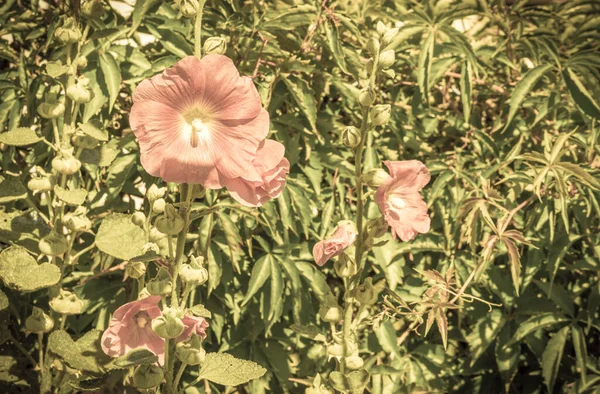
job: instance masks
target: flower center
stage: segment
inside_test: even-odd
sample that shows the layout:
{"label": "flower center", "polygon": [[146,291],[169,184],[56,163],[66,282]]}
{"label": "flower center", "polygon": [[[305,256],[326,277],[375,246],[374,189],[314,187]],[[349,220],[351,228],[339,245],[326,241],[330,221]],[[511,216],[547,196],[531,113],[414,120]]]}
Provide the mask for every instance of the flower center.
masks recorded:
{"label": "flower center", "polygon": [[148,323],[149,323],[150,319],[147,313],[143,311],[139,311],[134,317],[134,320],[138,327],[141,328],[145,328]]}
{"label": "flower center", "polygon": [[388,203],[395,209],[399,209],[398,210],[402,209],[406,207],[406,202],[401,198],[397,196],[392,196],[388,199]]}
{"label": "flower center", "polygon": [[200,141],[208,137],[210,133],[208,125],[210,118],[206,110],[196,106],[184,112],[183,116],[187,124],[186,129],[186,133],[189,133],[189,138],[191,146],[194,148],[199,145]]}

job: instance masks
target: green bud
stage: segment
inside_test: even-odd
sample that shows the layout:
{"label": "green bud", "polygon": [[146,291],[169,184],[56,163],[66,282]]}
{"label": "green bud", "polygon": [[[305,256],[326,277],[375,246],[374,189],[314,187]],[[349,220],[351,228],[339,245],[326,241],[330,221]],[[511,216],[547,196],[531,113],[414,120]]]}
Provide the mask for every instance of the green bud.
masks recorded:
{"label": "green bud", "polygon": [[330,345],[327,348],[327,353],[329,357],[341,358],[344,354],[344,349],[342,344],[335,343]]}
{"label": "green bud", "polygon": [[153,202],[152,207],[153,212],[159,214],[165,212],[166,202],[163,198],[159,198]]}
{"label": "green bud", "polygon": [[375,105],[375,106],[371,108],[370,113],[371,121],[374,126],[386,125],[389,121],[391,113],[391,106],[388,104]]}
{"label": "green bud", "polygon": [[354,276],[358,271],[358,267],[355,261],[350,257],[344,253],[337,258],[334,263],[334,269],[339,278],[348,278]]}
{"label": "green bud", "polygon": [[372,283],[372,277],[367,277],[364,283],[357,286],[356,290],[354,295],[356,300],[360,303],[364,305],[373,305],[377,300],[378,294]]}
{"label": "green bud", "polygon": [[204,42],[203,49],[204,54],[219,54],[224,55],[227,49],[227,44],[225,39],[220,37],[210,37]]}
{"label": "green bud", "polygon": [[62,174],[71,175],[79,171],[81,166],[81,162],[77,159],[69,154],[61,154],[52,160],[52,166],[54,170]]}
{"label": "green bud", "polygon": [[70,44],[78,42],[82,35],[82,34],[74,18],[72,17],[67,17],[63,20],[63,24],[55,30],[55,36],[60,43],[65,44]]}
{"label": "green bud", "polygon": [[180,276],[182,280],[187,283],[201,285],[205,283],[208,279],[208,273],[207,269],[202,266],[202,260],[198,261],[193,255],[191,258],[191,263],[182,265],[180,272]]}
{"label": "green bud", "polygon": [[390,179],[390,175],[384,170],[380,168],[376,169],[372,169],[363,174],[362,177],[363,182],[367,184],[371,188],[376,189],[389,179]]}
{"label": "green bud", "polygon": [[154,227],[153,227],[150,229],[149,240],[151,243],[155,243],[164,238],[165,236],[166,235],[160,232]]}
{"label": "green bud", "polygon": [[388,30],[387,26],[381,21],[378,21],[376,25],[376,29],[379,36],[383,36]]}
{"label": "green bud", "polygon": [[88,19],[98,20],[104,13],[104,9],[100,0],[84,0],[81,5],[81,15]]}
{"label": "green bud", "polygon": [[382,37],[382,44],[384,47],[392,43],[398,34],[399,30],[399,28],[390,28],[392,29],[388,29]]}
{"label": "green bud", "polygon": [[341,140],[344,145],[350,148],[356,148],[360,142],[361,138],[360,131],[356,127],[352,126],[348,126],[342,131]]}
{"label": "green bud", "polygon": [[32,191],[36,191],[47,192],[53,190],[54,186],[56,183],[56,176],[52,175],[48,175],[38,178],[34,178],[30,180],[27,185],[28,189]]}
{"label": "green bud", "polygon": [[172,280],[167,268],[161,268],[156,276],[148,282],[146,286],[148,291],[152,295],[166,295],[171,293],[172,289]]}
{"label": "green bud", "polygon": [[345,360],[346,367],[350,369],[351,370],[358,370],[364,367],[364,361],[361,357],[357,355],[353,355],[353,356],[346,357]]}
{"label": "green bud", "polygon": [[142,227],[145,225],[146,220],[146,216],[143,212],[139,211],[137,211],[132,215],[131,220],[135,225]]}
{"label": "green bud", "polygon": [[59,294],[55,297],[49,302],[50,307],[56,312],[60,314],[69,315],[79,314],[82,312],[84,305],[83,301],[77,297],[77,295],[71,292],[61,289],[60,290]]}
{"label": "green bud", "polygon": [[374,103],[376,99],[376,95],[375,91],[371,88],[370,87],[366,87],[361,90],[358,97],[358,100],[361,105],[365,107],[369,107],[370,106]]}
{"label": "green bud", "polygon": [[89,80],[86,76],[82,76],[77,79],[76,83],[69,85],[66,90],[67,97],[68,97],[75,102],[81,104],[87,103],[92,100],[94,96],[94,92],[89,86]]}
{"label": "green bud", "polygon": [[165,208],[165,213],[156,219],[155,225],[157,229],[161,232],[165,234],[172,235],[177,234],[181,232],[183,228],[185,223],[182,217],[178,213],[175,207],[171,204],[167,204]]}
{"label": "green bud", "polygon": [[[159,188],[154,184],[147,189],[146,196],[151,203],[155,201],[164,197],[166,193],[166,189],[165,187]],[[158,213],[162,213],[162,210],[161,212]]]}
{"label": "green bud", "polygon": [[200,339],[198,335],[193,335],[189,342],[181,342],[176,345],[176,354],[179,360],[182,362],[192,366],[201,364],[205,361],[206,351],[202,348]]}
{"label": "green bud", "polygon": [[376,57],[379,53],[380,47],[380,43],[378,39],[374,37],[371,37],[367,42],[366,46],[367,50],[371,56]]}
{"label": "green bud", "polygon": [[200,2],[197,0],[176,0],[176,3],[178,6],[182,15],[185,17],[194,17],[197,13],[199,10],[200,6]]}
{"label": "green bud", "polygon": [[330,293],[326,298],[325,304],[320,307],[319,314],[323,321],[335,323],[341,320],[343,316],[343,312],[342,308],[338,304],[336,298]]}
{"label": "green bud", "polygon": [[144,276],[146,272],[146,265],[142,262],[137,261],[135,262],[130,262],[126,265],[125,270],[126,275],[134,279],[138,279]]}
{"label": "green bud", "polygon": [[38,242],[38,246],[41,252],[42,253],[49,256],[56,256],[64,254],[68,248],[68,243],[67,239],[63,236],[59,234],[53,229],[49,234],[44,237]]}
{"label": "green bud", "polygon": [[136,368],[133,375],[133,379],[135,387],[141,389],[150,389],[154,387],[158,386],[163,382],[164,378],[164,374],[162,368],[155,364],[147,364],[145,365],[141,365]]}
{"label": "green bud", "polygon": [[81,70],[87,67],[88,63],[87,58],[84,56],[79,56],[74,62],[78,70]]}
{"label": "green bud", "polygon": [[60,100],[55,93],[47,93],[45,97],[45,101],[40,104],[37,108],[38,114],[42,117],[46,119],[55,119],[63,115],[65,109],[64,100],[61,96]]}
{"label": "green bud", "polygon": [[390,67],[394,64],[395,60],[395,54],[394,50],[390,49],[391,50],[386,50],[381,53],[379,57],[379,66],[381,69],[385,69]]}
{"label": "green bud", "polygon": [[162,310],[162,315],[156,318],[152,322],[152,329],[156,334],[165,339],[170,339],[175,338],[179,336],[183,333],[185,327],[179,315],[182,314],[175,308],[166,308]]}
{"label": "green bud", "polygon": [[40,308],[34,306],[32,313],[25,321],[25,327],[27,331],[35,333],[46,333],[52,330],[54,326],[54,322],[52,318],[48,315]]}
{"label": "green bud", "polygon": [[80,232],[87,231],[91,229],[91,222],[86,216],[82,215],[78,215],[71,213],[67,213],[64,217],[64,222],[66,227],[73,232]]}
{"label": "green bud", "polygon": [[367,75],[371,75],[373,71],[374,63],[374,58],[373,60],[372,58],[368,60],[365,66],[366,72]]}

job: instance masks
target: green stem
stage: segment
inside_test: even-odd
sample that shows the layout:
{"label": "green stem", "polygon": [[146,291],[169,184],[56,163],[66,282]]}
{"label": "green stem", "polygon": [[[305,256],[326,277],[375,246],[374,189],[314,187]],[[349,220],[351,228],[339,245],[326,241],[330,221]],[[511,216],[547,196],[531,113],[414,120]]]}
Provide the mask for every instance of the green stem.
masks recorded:
{"label": "green stem", "polygon": [[12,341],[12,342],[23,354],[28,360],[31,364],[31,365],[35,367],[38,365],[34,358],[30,355],[28,351],[22,346],[20,342],[16,340],[12,334],[9,334],[8,338]]}
{"label": "green stem", "polygon": [[59,134],[57,121],[54,117],[52,120],[51,118],[52,127],[54,135],[54,141],[57,147],[60,147],[61,139]]}
{"label": "green stem", "polygon": [[172,370],[170,356],[170,345],[171,339],[165,339],[165,354],[164,358],[165,376],[165,392],[169,394],[173,393],[172,388]]}
{"label": "green stem", "polygon": [[176,253],[175,258],[175,264],[173,272],[173,281],[171,299],[171,306],[176,307],[180,306],[178,297],[179,293],[179,272],[183,261],[186,237],[189,230],[190,221],[191,203],[193,192],[193,185],[181,184],[180,187],[180,200],[181,204],[179,212],[180,216],[184,219],[184,226],[177,239]]}
{"label": "green stem", "polygon": [[201,1],[195,18],[194,33],[195,51],[195,55],[199,60],[202,56],[202,45],[201,38],[202,22],[203,10],[205,1]]}
{"label": "green stem", "polygon": [[173,384],[173,388],[177,393],[180,380],[184,372],[187,365],[186,363],[182,362],[175,377]]}

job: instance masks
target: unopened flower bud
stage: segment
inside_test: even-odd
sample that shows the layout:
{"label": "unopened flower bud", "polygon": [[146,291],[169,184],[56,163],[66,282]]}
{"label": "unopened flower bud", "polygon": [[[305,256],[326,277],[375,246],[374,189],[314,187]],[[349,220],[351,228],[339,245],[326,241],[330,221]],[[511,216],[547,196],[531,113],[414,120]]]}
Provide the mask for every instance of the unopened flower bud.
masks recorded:
{"label": "unopened flower bud", "polygon": [[187,283],[195,284],[200,285],[204,284],[208,279],[208,272],[206,268],[204,268],[201,262],[192,255],[190,264],[186,264],[182,265],[180,272],[180,276],[183,281]]}
{"label": "unopened flower bud", "polygon": [[87,58],[84,56],[79,56],[75,61],[76,66],[78,70],[81,70],[87,67],[88,63]]}
{"label": "unopened flower bud", "polygon": [[360,132],[356,127],[352,126],[347,126],[342,132],[341,139],[343,144],[349,148],[353,148],[357,147],[360,142],[361,137]]}
{"label": "unopened flower bud", "polygon": [[148,189],[146,193],[146,196],[151,203],[155,201],[164,197],[166,193],[166,188],[164,187],[160,188],[153,184]]}
{"label": "unopened flower bud", "polygon": [[62,97],[59,99],[56,94],[51,93],[47,93],[45,97],[45,101],[38,105],[37,109],[38,113],[42,118],[49,119],[55,119],[63,115],[65,109],[64,100]]}
{"label": "unopened flower bud", "polygon": [[156,228],[161,232],[165,234],[171,235],[178,234],[183,228],[185,223],[182,217],[178,213],[175,207],[171,204],[167,204],[165,208],[164,214],[157,218],[155,224]]}
{"label": "unopened flower bud", "polygon": [[30,180],[27,185],[28,189],[32,191],[36,191],[45,192],[53,190],[54,186],[56,183],[56,176],[52,175],[48,175],[40,178],[34,178]]}
{"label": "unopened flower bud", "polygon": [[343,345],[341,344],[336,343],[329,345],[327,348],[327,353],[329,357],[339,358],[343,357],[344,353]]}
{"label": "unopened flower bud", "polygon": [[388,30],[387,26],[381,21],[378,21],[376,25],[376,30],[379,36],[383,36]]}
{"label": "unopened flower bud", "polygon": [[325,304],[321,306],[319,310],[319,314],[322,320],[326,322],[330,322],[334,323],[340,321],[343,315],[343,309],[338,305],[337,301],[333,295],[329,294],[326,298]]}
{"label": "unopened flower bud", "polygon": [[104,12],[104,9],[100,0],[84,0],[81,5],[81,15],[89,19],[94,19],[96,20],[102,16]]}
{"label": "unopened flower bud", "polygon": [[75,102],[81,104],[87,103],[92,100],[94,96],[94,92],[89,86],[89,79],[84,76],[77,79],[76,83],[70,84],[67,88],[66,93],[69,98]]}
{"label": "unopened flower bud", "polygon": [[155,227],[150,228],[149,239],[150,242],[155,244],[156,246],[156,242],[157,242],[165,237],[166,235],[157,230]]}
{"label": "unopened flower bud", "polygon": [[61,288],[59,294],[51,300],[50,300],[49,304],[52,309],[59,314],[68,315],[80,314],[83,310],[84,304],[82,300],[78,298],[76,294],[65,290]]}
{"label": "unopened flower bud", "polygon": [[200,4],[198,0],[176,0],[176,2],[179,7],[181,14],[185,17],[194,17],[197,13],[200,7]]}
{"label": "unopened flower bud", "polygon": [[67,17],[63,20],[63,24],[55,30],[55,36],[60,43],[65,44],[71,44],[77,42],[83,36],[74,18],[72,17]]}
{"label": "unopened flower bud", "polygon": [[395,53],[393,49],[389,49],[382,52],[379,57],[379,66],[381,69],[385,69],[390,67],[394,64],[395,60]]}
{"label": "unopened flower bud", "polygon": [[367,42],[366,46],[367,50],[371,56],[376,57],[379,53],[380,47],[380,43],[378,39],[374,37],[371,37]]}
{"label": "unopened flower bud", "polygon": [[71,213],[69,213],[64,215],[64,222],[66,227],[73,232],[80,232],[87,231],[91,229],[91,222],[86,216],[82,215],[78,215]]}
{"label": "unopened flower bud", "polygon": [[372,58],[368,60],[365,66],[366,74],[367,75],[371,75],[373,71],[374,63],[374,59]]}
{"label": "unopened flower bud", "polygon": [[375,106],[371,108],[370,113],[371,121],[374,126],[386,125],[389,121],[391,113],[391,106],[388,104],[375,105]]}
{"label": "unopened flower bud", "polygon": [[204,43],[203,48],[204,54],[219,54],[224,55],[227,49],[227,44],[225,39],[220,37],[209,37]]}
{"label": "unopened flower bud", "polygon": [[146,216],[143,212],[139,211],[137,211],[132,215],[131,219],[132,223],[133,223],[138,226],[143,227],[146,221]]}
{"label": "unopened flower bud", "polygon": [[365,107],[369,107],[370,106],[374,103],[376,99],[376,95],[374,90],[370,87],[366,87],[361,90],[359,94],[358,100],[361,105]]}
{"label": "unopened flower bud", "polygon": [[162,311],[162,315],[156,318],[152,322],[152,330],[158,335],[162,338],[166,339],[170,339],[175,338],[179,336],[183,333],[185,327],[182,320],[180,316],[180,312],[175,308],[166,308]]}
{"label": "unopened flower bud", "polygon": [[353,355],[345,358],[345,363],[347,368],[351,370],[357,370],[361,369],[364,365],[364,361],[361,357],[357,355]]}
{"label": "unopened flower bud", "polygon": [[43,254],[50,256],[56,256],[61,255],[67,251],[68,247],[68,241],[63,235],[59,234],[53,229],[49,234],[42,238],[38,243],[38,247]]}
{"label": "unopened flower bud", "polygon": [[79,171],[81,166],[81,162],[73,156],[69,155],[62,154],[52,159],[52,166],[54,170],[62,174],[71,175]]}
{"label": "unopened flower bud", "polygon": [[373,305],[377,300],[378,296],[377,292],[372,283],[372,277],[367,277],[364,283],[357,286],[356,290],[354,295],[356,300],[360,303],[364,305]]}
{"label": "unopened flower bud", "polygon": [[144,276],[146,272],[146,265],[142,262],[138,261],[134,261],[128,263],[125,268],[125,272],[127,276],[132,278],[134,279],[138,279]]}
{"label": "unopened flower bud", "polygon": [[171,277],[169,273],[166,268],[161,268],[156,276],[147,283],[146,287],[148,291],[151,295],[166,295],[171,293],[172,289],[172,282]]}
{"label": "unopened flower bud", "polygon": [[46,333],[52,330],[54,326],[54,322],[52,318],[48,315],[40,308],[34,306],[32,313],[25,321],[25,327],[27,331],[35,333]]}
{"label": "unopened flower bud", "polygon": [[340,255],[338,259],[334,263],[334,269],[339,278],[348,278],[354,276],[358,271],[358,267],[355,261],[350,257],[344,253],[344,254]]}
{"label": "unopened flower bud", "polygon": [[133,379],[135,387],[141,389],[150,389],[159,385],[163,382],[164,378],[164,374],[162,368],[155,364],[144,364],[146,365],[141,365],[136,368],[133,375]]}
{"label": "unopened flower bud", "polygon": [[159,214],[165,212],[166,202],[163,198],[159,198],[153,202],[152,207],[153,212]]}
{"label": "unopened flower bud", "polygon": [[390,175],[384,170],[380,168],[372,169],[363,174],[362,177],[363,182],[367,184],[371,188],[376,189],[389,179],[390,179]]}
{"label": "unopened flower bud", "polygon": [[198,335],[193,335],[189,342],[181,342],[176,345],[176,354],[179,360],[184,363],[192,366],[201,364],[205,361],[206,351],[202,348],[200,339]]}

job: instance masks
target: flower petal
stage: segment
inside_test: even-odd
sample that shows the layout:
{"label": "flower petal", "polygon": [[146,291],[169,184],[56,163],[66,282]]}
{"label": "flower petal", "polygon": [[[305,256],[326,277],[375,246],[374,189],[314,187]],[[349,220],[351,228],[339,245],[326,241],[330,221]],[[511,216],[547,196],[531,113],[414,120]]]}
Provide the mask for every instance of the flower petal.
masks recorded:
{"label": "flower petal", "polygon": [[395,183],[395,187],[416,188],[419,190],[425,186],[430,180],[430,174],[426,166],[421,162],[417,160],[409,160],[405,161],[385,161],[384,163],[388,168]]}

